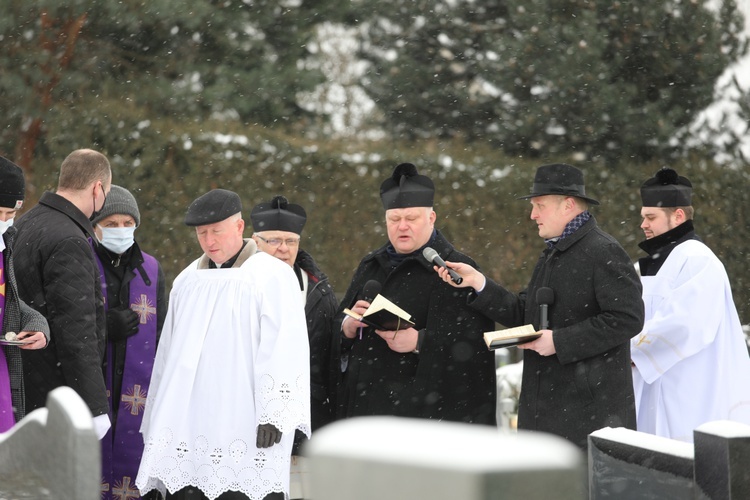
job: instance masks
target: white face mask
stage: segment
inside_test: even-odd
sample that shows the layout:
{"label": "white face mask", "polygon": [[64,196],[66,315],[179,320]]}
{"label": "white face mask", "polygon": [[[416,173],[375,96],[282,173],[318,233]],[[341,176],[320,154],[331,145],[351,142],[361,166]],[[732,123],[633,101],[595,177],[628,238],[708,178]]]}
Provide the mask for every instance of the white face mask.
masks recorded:
{"label": "white face mask", "polygon": [[11,218],[5,221],[0,221],[0,235],[3,235],[7,230],[9,228],[13,225],[14,218]]}
{"label": "white face mask", "polygon": [[102,233],[101,244],[110,251],[119,255],[128,250],[134,243],[134,232],[137,226],[128,227],[106,228],[98,226]]}

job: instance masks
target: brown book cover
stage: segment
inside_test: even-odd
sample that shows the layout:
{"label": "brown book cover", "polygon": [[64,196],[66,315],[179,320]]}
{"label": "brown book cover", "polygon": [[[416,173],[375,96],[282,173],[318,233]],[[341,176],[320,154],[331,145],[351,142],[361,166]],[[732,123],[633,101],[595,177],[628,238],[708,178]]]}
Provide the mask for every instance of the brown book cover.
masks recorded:
{"label": "brown book cover", "polygon": [[540,337],[542,334],[536,331],[532,324],[523,325],[523,326],[494,331],[484,333],[484,338],[489,350],[493,350],[501,348],[514,346],[520,344],[530,342]]}
{"label": "brown book cover", "polygon": [[387,331],[403,329],[415,326],[410,314],[382,295],[378,294],[373,300],[364,314],[360,315],[349,309],[345,308],[343,312],[349,316],[370,326],[378,330],[385,330]]}

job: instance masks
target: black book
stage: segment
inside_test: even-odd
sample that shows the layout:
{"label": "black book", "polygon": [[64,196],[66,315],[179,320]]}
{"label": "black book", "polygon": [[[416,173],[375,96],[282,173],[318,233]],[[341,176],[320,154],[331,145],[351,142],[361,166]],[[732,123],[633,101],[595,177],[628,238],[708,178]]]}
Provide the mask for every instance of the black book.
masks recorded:
{"label": "black book", "polygon": [[416,326],[410,314],[382,295],[378,294],[373,300],[364,314],[360,315],[347,308],[343,310],[345,314],[378,330],[394,331]]}

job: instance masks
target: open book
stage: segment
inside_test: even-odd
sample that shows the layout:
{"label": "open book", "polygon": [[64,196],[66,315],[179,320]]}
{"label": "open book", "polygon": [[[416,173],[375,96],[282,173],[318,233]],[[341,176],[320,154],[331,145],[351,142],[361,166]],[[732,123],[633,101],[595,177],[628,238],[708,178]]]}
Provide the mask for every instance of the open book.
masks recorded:
{"label": "open book", "polygon": [[380,294],[378,294],[372,301],[368,309],[361,316],[346,307],[343,311],[345,314],[378,330],[399,330],[415,326],[410,314],[400,308],[394,303]]}
{"label": "open book", "polygon": [[528,324],[523,326],[488,332],[484,332],[484,339],[487,345],[490,350],[513,346],[533,341],[541,336],[541,333],[536,331],[532,324]]}

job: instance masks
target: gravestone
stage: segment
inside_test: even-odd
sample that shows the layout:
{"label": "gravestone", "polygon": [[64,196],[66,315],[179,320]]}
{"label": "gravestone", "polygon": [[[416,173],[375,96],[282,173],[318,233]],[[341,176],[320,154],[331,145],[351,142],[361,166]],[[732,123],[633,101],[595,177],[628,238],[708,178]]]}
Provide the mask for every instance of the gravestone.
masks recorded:
{"label": "gravestone", "polygon": [[695,464],[695,481],[697,492],[696,498],[716,500],[739,500],[750,499],[750,426],[736,422],[726,421],[714,421],[702,425],[694,430]]}
{"label": "gravestone", "polygon": [[34,410],[7,432],[0,435],[0,498],[26,499],[58,499],[97,500],[101,498],[100,487],[101,478],[100,445],[93,427],[93,420],[89,409],[75,391],[68,387],[60,387],[49,393],[47,407]]}
{"label": "gravestone", "polygon": [[497,500],[501,499],[546,500],[581,500],[585,498],[585,477],[584,456],[576,446],[559,437],[540,433],[510,433],[488,426],[391,417],[361,417],[336,422],[316,432],[304,452],[309,458],[312,500],[411,500],[423,498],[433,500]]}
{"label": "gravestone", "polygon": [[656,500],[679,500],[692,499],[694,495],[693,470],[694,459],[693,446],[690,444],[623,428],[603,428],[589,435],[588,463],[589,467],[589,500],[607,499],[612,500],[651,499]]}

